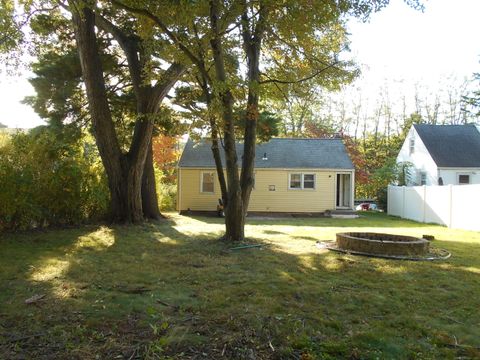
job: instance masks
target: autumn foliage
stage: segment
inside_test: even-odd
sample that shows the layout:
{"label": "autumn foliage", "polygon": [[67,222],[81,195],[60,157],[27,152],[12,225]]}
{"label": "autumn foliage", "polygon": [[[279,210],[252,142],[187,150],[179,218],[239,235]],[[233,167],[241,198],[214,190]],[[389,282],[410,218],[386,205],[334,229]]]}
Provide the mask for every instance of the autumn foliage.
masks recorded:
{"label": "autumn foliage", "polygon": [[176,182],[176,177],[175,168],[180,154],[178,146],[178,139],[172,136],[158,135],[152,139],[153,155],[153,161],[156,168],[162,172],[162,182],[171,184]]}
{"label": "autumn foliage", "polygon": [[305,130],[304,134],[308,137],[313,138],[341,138],[343,142],[355,168],[355,180],[356,184],[365,184],[368,182],[369,176],[368,172],[366,168],[367,162],[365,155],[361,150],[357,141],[352,137],[342,132],[336,133],[332,132],[331,128],[323,127],[317,123],[307,122],[305,125]]}

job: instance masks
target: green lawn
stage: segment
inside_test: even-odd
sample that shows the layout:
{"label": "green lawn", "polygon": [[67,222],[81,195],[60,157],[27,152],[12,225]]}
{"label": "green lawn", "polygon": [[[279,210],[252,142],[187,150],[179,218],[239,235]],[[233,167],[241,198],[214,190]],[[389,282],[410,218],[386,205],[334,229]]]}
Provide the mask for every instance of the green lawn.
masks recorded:
{"label": "green lawn", "polygon": [[[0,358],[128,359],[142,358],[207,359],[403,359],[480,358],[480,233],[454,230],[397,219],[381,214],[369,214],[358,219],[248,219],[246,233],[251,242],[267,244],[263,249],[228,251],[228,246],[217,240],[223,229],[222,219],[169,215],[169,221],[139,226],[87,226],[79,228],[5,236],[0,238]],[[437,237],[433,244],[452,253],[451,260],[436,262],[420,262],[385,260],[344,255],[318,249],[315,245],[316,240],[333,240],[336,232],[358,229],[418,236],[429,234]],[[25,299],[45,294],[44,298],[33,304],[25,304]]]}

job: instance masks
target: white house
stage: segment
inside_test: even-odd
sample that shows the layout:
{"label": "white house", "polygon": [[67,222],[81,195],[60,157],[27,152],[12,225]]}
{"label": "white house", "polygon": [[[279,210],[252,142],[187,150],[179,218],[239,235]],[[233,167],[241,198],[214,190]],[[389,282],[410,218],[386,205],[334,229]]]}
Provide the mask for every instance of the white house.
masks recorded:
{"label": "white house", "polygon": [[480,184],[480,131],[478,127],[472,124],[462,125],[438,125],[416,124],[411,127],[397,158],[396,163],[409,162],[414,165],[407,185],[437,185]]}

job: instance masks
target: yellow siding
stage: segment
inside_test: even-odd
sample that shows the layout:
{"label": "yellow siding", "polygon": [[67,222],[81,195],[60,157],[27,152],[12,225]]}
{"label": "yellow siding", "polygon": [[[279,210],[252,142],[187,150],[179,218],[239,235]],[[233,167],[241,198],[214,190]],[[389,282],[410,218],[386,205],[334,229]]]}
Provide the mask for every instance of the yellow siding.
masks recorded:
{"label": "yellow siding", "polygon": [[[250,199],[249,211],[270,212],[322,212],[326,210],[335,208],[335,172],[330,170],[277,170],[255,169],[255,186]],[[214,194],[201,193],[200,188],[201,172],[206,171],[216,172],[215,170],[185,169],[179,171],[180,176],[179,187],[179,210],[203,210],[214,211],[221,196],[218,180],[215,172]],[[299,173],[314,173],[316,177],[315,190],[294,190],[288,189],[289,173]],[[275,185],[275,191],[269,191],[269,185]]]}
{"label": "yellow siding", "polygon": [[[214,169],[207,169],[203,170],[193,169],[181,169],[178,170],[180,175],[179,184],[180,191],[179,194],[179,204],[180,202],[179,210],[188,210],[186,209],[196,210],[215,211],[218,203],[218,199],[221,198],[221,194],[220,187],[216,173]],[[215,176],[214,189],[214,193],[202,193],[200,187],[202,172],[213,172]]]}

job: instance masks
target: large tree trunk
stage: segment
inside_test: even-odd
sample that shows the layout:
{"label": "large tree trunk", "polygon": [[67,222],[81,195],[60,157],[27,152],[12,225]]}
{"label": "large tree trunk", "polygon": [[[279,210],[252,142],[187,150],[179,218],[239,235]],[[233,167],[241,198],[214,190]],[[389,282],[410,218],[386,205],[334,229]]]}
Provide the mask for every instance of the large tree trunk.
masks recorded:
{"label": "large tree trunk", "polygon": [[[153,129],[152,115],[158,112],[159,105],[185,69],[182,65],[172,64],[155,86],[151,86],[144,78],[144,65],[149,62],[143,58],[143,54],[137,38],[126,36],[117,26],[100,16],[95,16],[93,10],[84,4],[79,5],[75,0],[70,0],[70,5],[76,38],[93,126],[95,139],[106,171],[111,195],[111,208],[112,220],[118,222],[140,222],[144,217],[144,210],[147,217],[156,218],[160,216],[156,194],[152,160],[150,158],[145,168],[148,153],[151,157],[151,140]],[[96,23],[104,29],[112,34],[124,51],[126,56],[137,102],[137,114],[138,118],[135,124],[132,143],[127,154],[123,154],[119,145],[108,102],[101,60],[97,43],[95,28]]]}
{"label": "large tree trunk", "polygon": [[[102,66],[95,31],[95,17],[93,12],[90,8],[83,6],[79,12],[72,10],[72,16],[75,33],[88,100],[93,126],[93,131],[102,161],[106,171],[111,197],[111,212],[112,220],[118,222],[135,222],[143,219],[142,206],[140,199],[141,183],[136,181],[141,174],[138,166],[131,166],[129,159],[122,154],[117,138],[107,98]],[[75,9],[78,4],[72,3],[71,9]]]}
{"label": "large tree trunk", "polygon": [[153,154],[152,143],[150,143],[150,147],[145,162],[144,172],[142,182],[142,202],[144,217],[150,219],[159,220],[162,216],[160,212],[157,194],[153,162]]}

